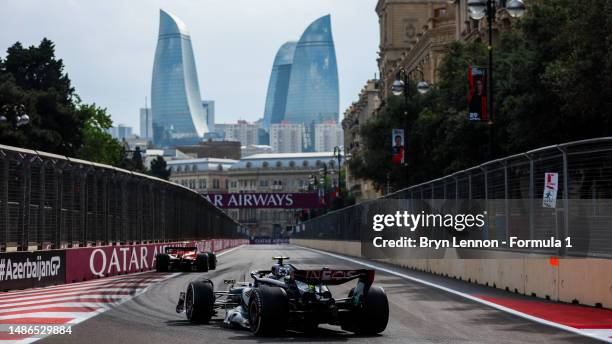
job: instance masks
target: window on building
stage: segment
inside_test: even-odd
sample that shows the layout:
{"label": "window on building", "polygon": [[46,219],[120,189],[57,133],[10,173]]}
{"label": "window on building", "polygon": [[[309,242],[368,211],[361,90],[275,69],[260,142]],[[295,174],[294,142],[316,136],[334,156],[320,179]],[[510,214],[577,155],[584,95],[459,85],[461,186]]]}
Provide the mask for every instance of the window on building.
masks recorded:
{"label": "window on building", "polygon": [[218,189],[220,186],[219,179],[213,179],[213,187],[214,189]]}
{"label": "window on building", "polygon": [[295,167],[295,161],[290,161],[289,164],[290,167],[293,168]]}
{"label": "window on building", "polygon": [[303,167],[308,167],[309,166],[309,162],[306,160],[304,160],[302,164]]}
{"label": "window on building", "polygon": [[276,164],[277,169],[278,168],[282,167],[283,163],[282,165],[282,161],[277,161]]}
{"label": "window on building", "polygon": [[247,168],[251,168],[252,167],[252,163],[251,162],[247,162],[246,165]]}
{"label": "window on building", "polygon": [[265,168],[269,167],[269,163],[266,161],[265,160],[262,164],[263,167]]}

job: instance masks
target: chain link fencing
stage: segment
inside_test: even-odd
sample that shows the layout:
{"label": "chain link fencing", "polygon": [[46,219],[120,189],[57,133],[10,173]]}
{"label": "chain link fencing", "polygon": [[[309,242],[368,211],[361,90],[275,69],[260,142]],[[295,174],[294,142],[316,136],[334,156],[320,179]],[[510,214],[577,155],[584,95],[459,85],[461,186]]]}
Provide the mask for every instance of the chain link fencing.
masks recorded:
{"label": "chain link fencing", "polygon": [[239,224],[198,194],[182,186],[153,177],[91,162],[35,151],[0,145],[0,251],[43,249],[54,249],[95,245],[148,243],[216,238],[246,238]]}
{"label": "chain link fencing", "polygon": [[[571,237],[573,247],[555,248],[535,248],[498,249],[530,253],[556,254],[562,256],[580,256],[612,258],[612,136],[545,147],[490,162],[395,192],[378,199],[369,201],[345,208],[305,222],[297,227],[293,234],[293,238],[351,241],[361,241],[367,239],[364,233],[372,233],[372,214],[392,214],[399,210],[415,211],[415,206],[427,201],[429,205],[442,203],[451,204],[450,208],[438,207],[448,213],[456,213],[478,203],[487,214],[486,232],[482,233],[473,232],[462,234],[467,238],[480,238],[506,240],[512,237],[528,240],[544,240],[553,237],[561,239]],[[546,173],[558,173],[558,188],[556,208],[543,208],[543,201]]]}

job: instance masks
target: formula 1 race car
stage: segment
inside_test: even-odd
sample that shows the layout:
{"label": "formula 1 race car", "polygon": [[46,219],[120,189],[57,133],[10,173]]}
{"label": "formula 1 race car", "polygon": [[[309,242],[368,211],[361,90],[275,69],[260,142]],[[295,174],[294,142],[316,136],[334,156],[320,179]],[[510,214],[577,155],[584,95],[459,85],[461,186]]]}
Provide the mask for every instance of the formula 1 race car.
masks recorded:
{"label": "formula 1 race car", "polygon": [[160,253],[156,255],[155,267],[157,272],[166,272],[172,270],[190,271],[205,272],[216,269],[217,260],[216,255],[212,252],[198,252],[197,247],[165,247],[165,253]]}
{"label": "formula 1 race car", "polygon": [[[228,291],[214,291],[213,282],[207,279],[190,282],[185,293],[181,291],[176,309],[177,313],[185,312],[188,319],[196,323],[208,323],[212,316],[220,309],[226,309],[224,323],[229,326],[250,329],[256,336],[267,336],[279,334],[288,329],[305,332],[312,332],[321,324],[339,325],[343,330],[360,334],[371,335],[383,332],[387,326],[389,314],[388,300],[385,291],[380,287],[372,285],[376,270],[365,269],[347,270],[334,270],[326,268],[318,270],[300,270],[290,264],[282,263],[289,257],[273,257],[278,262],[272,266],[271,270],[250,272],[254,282],[224,281],[231,286]],[[333,298],[328,286],[342,284],[357,279],[357,284],[345,298]]]}

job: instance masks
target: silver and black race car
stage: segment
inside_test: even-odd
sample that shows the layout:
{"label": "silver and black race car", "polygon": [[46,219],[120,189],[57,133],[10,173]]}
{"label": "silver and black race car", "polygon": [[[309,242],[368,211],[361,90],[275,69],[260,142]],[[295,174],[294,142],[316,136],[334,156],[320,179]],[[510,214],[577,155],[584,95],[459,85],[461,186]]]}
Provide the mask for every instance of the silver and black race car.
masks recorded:
{"label": "silver and black race car", "polygon": [[[288,257],[273,257],[277,262],[268,270],[251,272],[252,282],[238,282],[226,279],[225,283],[231,285],[227,291],[215,291],[212,281],[205,279],[190,282],[185,292],[181,292],[176,310],[178,314],[184,312],[190,321],[198,323],[206,323],[221,310],[225,310],[225,325],[249,329],[257,336],[267,336],[279,334],[288,329],[306,332],[314,331],[320,324],[339,325],[344,330],[360,334],[376,334],[384,331],[388,323],[389,311],[388,299],[384,290],[380,287],[373,285],[375,270],[367,269],[340,270],[324,268],[319,270],[301,270],[290,264],[284,264]],[[343,284],[356,279],[358,284],[343,298],[333,298],[328,286]]]}
{"label": "silver and black race car", "polygon": [[165,247],[165,251],[156,255],[155,267],[157,272],[164,272],[172,270],[190,271],[205,272],[216,269],[217,260],[216,255],[212,252],[198,252],[197,247]]}

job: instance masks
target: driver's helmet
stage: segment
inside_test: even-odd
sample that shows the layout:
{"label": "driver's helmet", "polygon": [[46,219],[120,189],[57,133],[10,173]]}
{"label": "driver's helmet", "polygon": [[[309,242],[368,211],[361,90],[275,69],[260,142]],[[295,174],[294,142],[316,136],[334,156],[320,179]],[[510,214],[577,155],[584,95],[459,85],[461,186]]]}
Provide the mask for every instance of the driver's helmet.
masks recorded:
{"label": "driver's helmet", "polygon": [[286,266],[278,264],[274,264],[272,267],[271,271],[272,275],[278,278],[280,278],[288,275],[289,274],[289,270]]}

